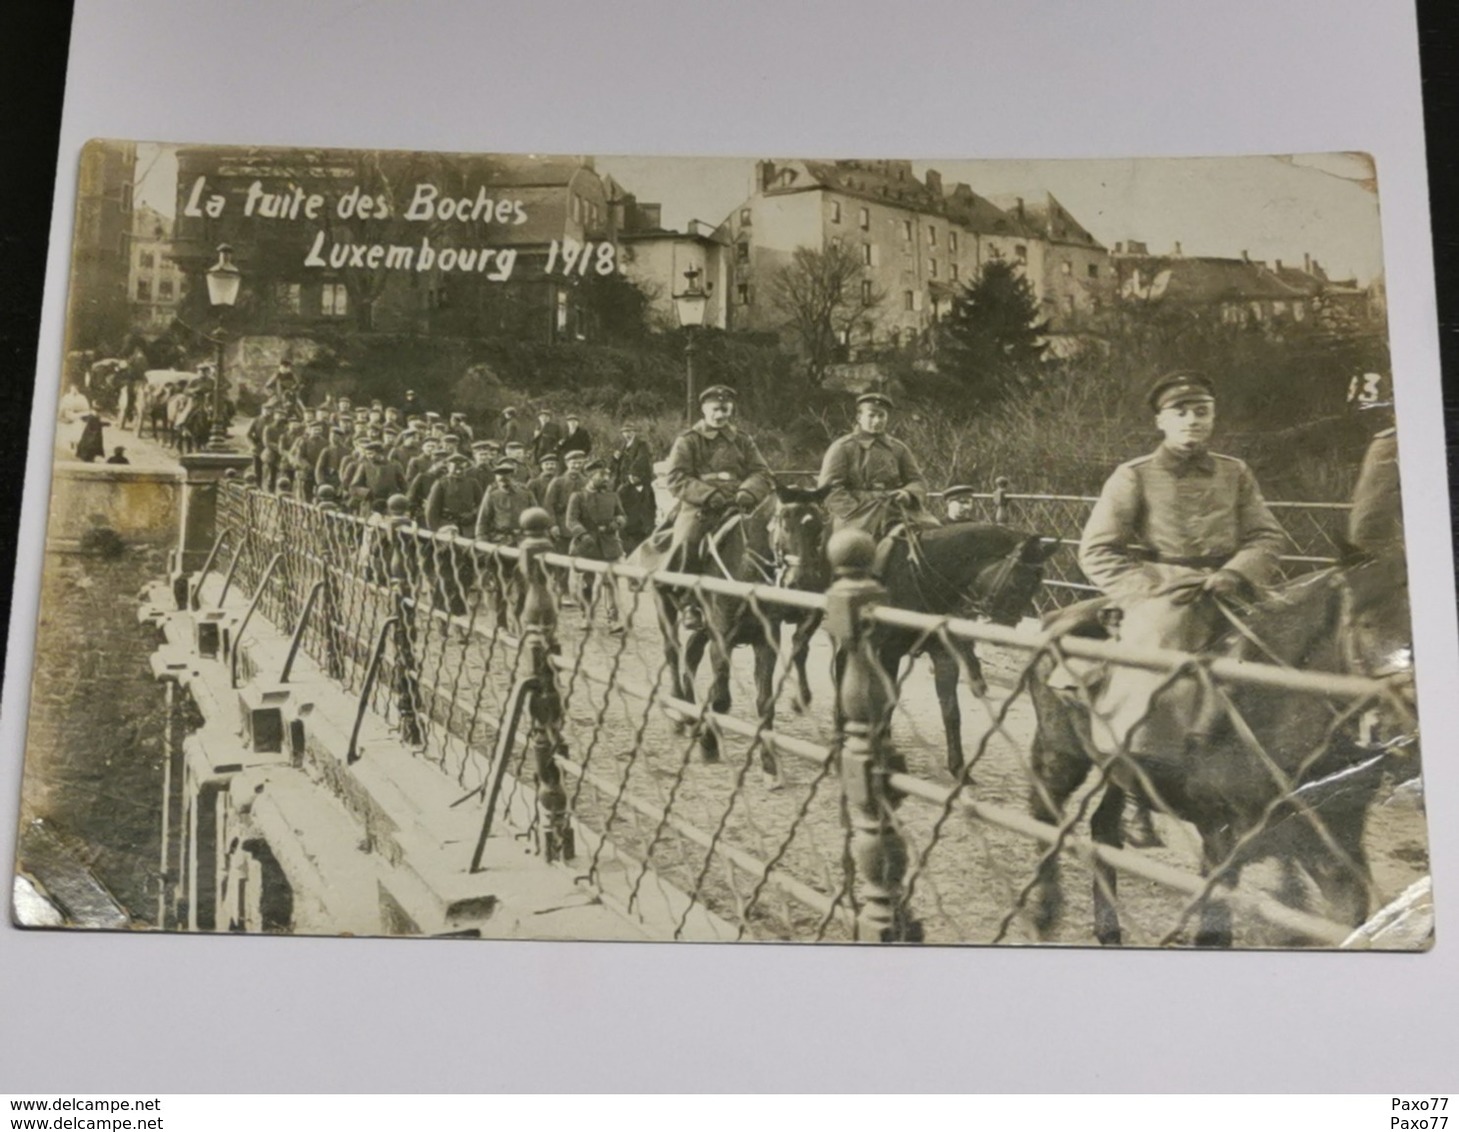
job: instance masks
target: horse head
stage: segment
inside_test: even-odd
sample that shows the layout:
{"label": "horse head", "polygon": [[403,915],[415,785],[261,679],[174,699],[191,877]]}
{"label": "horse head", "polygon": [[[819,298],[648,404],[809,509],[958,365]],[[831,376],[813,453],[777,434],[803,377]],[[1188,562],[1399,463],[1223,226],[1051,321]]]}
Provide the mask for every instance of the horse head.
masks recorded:
{"label": "horse head", "polygon": [[976,573],[968,592],[978,613],[998,625],[1015,625],[1030,608],[1033,599],[1042,583],[1044,564],[1061,545],[1058,539],[1029,535],[1020,538],[1006,554],[982,565]]}
{"label": "horse head", "polygon": [[826,550],[829,522],[823,503],[831,487],[807,489],[777,484],[774,495],[775,505],[768,521],[767,531],[777,584],[786,588],[810,590],[824,589],[829,583],[830,573]]}

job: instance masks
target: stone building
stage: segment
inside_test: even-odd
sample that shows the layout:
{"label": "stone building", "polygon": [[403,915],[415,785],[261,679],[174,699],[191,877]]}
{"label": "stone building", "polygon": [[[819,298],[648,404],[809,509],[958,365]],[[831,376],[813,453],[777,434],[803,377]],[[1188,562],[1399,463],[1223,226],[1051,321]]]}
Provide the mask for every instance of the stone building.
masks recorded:
{"label": "stone building", "polygon": [[734,273],[727,322],[735,329],[769,330],[781,325],[783,316],[772,299],[772,280],[802,246],[820,251],[836,243],[851,248],[862,262],[859,284],[863,300],[880,300],[858,320],[844,342],[850,354],[862,347],[914,342],[948,311],[958,288],[976,279],[985,262],[996,257],[1020,264],[1055,329],[1071,329],[1115,294],[1106,250],[1052,197],[1036,207],[1003,208],[961,183],[946,187],[935,169],[919,181],[908,160],[769,161],[757,163],[755,192],[721,225]]}
{"label": "stone building", "polygon": [[135,144],[94,139],[83,148],[79,166],[68,329],[69,350],[119,350],[130,325],[128,289],[136,160]]}
{"label": "stone building", "polygon": [[169,326],[176,314],[181,297],[183,276],[172,256],[172,219],[145,205],[137,209],[133,215],[128,288],[131,304],[132,327],[146,331],[162,330]]}
{"label": "stone building", "polygon": [[701,221],[690,220],[684,232],[663,229],[657,225],[658,205],[639,206],[653,211],[646,214],[654,220],[653,225],[619,231],[624,276],[641,289],[647,298],[650,324],[656,329],[671,329],[679,322],[673,297],[687,289],[689,272],[695,272],[698,285],[706,292],[705,327],[726,329],[728,314],[726,299],[731,290],[730,246],[722,231]]}

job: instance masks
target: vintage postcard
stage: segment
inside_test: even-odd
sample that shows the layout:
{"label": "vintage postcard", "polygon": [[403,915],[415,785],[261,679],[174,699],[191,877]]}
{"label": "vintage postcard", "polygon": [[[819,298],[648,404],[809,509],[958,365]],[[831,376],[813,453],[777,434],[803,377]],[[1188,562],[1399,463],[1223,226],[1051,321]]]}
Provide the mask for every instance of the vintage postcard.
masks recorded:
{"label": "vintage postcard", "polygon": [[1389,358],[1377,171],[1366,154],[1064,161],[556,156],[210,146],[93,140],[82,154],[12,916],[26,926],[210,932],[518,938],[1425,950],[1433,919],[1397,450],[1403,428]]}

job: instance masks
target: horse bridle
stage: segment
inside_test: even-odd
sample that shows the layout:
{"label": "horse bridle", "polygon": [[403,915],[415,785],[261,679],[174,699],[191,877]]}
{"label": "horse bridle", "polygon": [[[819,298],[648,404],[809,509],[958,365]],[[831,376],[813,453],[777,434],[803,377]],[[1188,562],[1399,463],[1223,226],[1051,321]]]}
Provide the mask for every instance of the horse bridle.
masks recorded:
{"label": "horse bridle", "polygon": [[908,560],[912,567],[912,576],[924,605],[935,609],[936,603],[929,601],[923,582],[926,577],[932,578],[943,592],[955,599],[954,609],[959,612],[965,611],[973,616],[995,621],[998,602],[1014,574],[1020,570],[1037,571],[1036,567],[1022,560],[1022,544],[1016,544],[998,561],[993,579],[981,595],[976,588],[985,571],[978,571],[966,590],[933,567],[926,557],[914,528],[909,525],[904,529],[908,547]]}

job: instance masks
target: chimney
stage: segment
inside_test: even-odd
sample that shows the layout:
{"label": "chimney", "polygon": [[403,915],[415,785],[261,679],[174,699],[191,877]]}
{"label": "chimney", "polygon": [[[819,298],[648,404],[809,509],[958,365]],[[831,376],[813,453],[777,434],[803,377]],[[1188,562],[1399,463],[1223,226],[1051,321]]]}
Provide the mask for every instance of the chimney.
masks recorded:
{"label": "chimney", "polygon": [[1248,250],[1243,249],[1240,254],[1241,260],[1245,263],[1249,263],[1250,261]]}
{"label": "chimney", "polygon": [[773,161],[765,160],[757,163],[757,180],[759,188],[763,191],[771,187],[775,174],[775,165]]}
{"label": "chimney", "polygon": [[1312,261],[1309,253],[1304,252],[1303,259],[1303,271],[1310,274],[1312,270]]}
{"label": "chimney", "polygon": [[1024,198],[1020,196],[1016,198],[1016,213],[1020,220],[1025,219],[1025,205]]}
{"label": "chimney", "polygon": [[1279,259],[1274,259],[1274,271],[1279,274],[1283,268],[1282,261]]}
{"label": "chimney", "polygon": [[1182,246],[1180,241],[1175,241],[1174,244],[1173,255],[1176,257],[1180,257],[1183,255]]}
{"label": "chimney", "polygon": [[1113,249],[1115,255],[1123,254],[1123,241],[1117,241]]}
{"label": "chimney", "polygon": [[926,185],[929,191],[938,196],[942,196],[943,188],[940,172],[929,169],[926,173]]}

